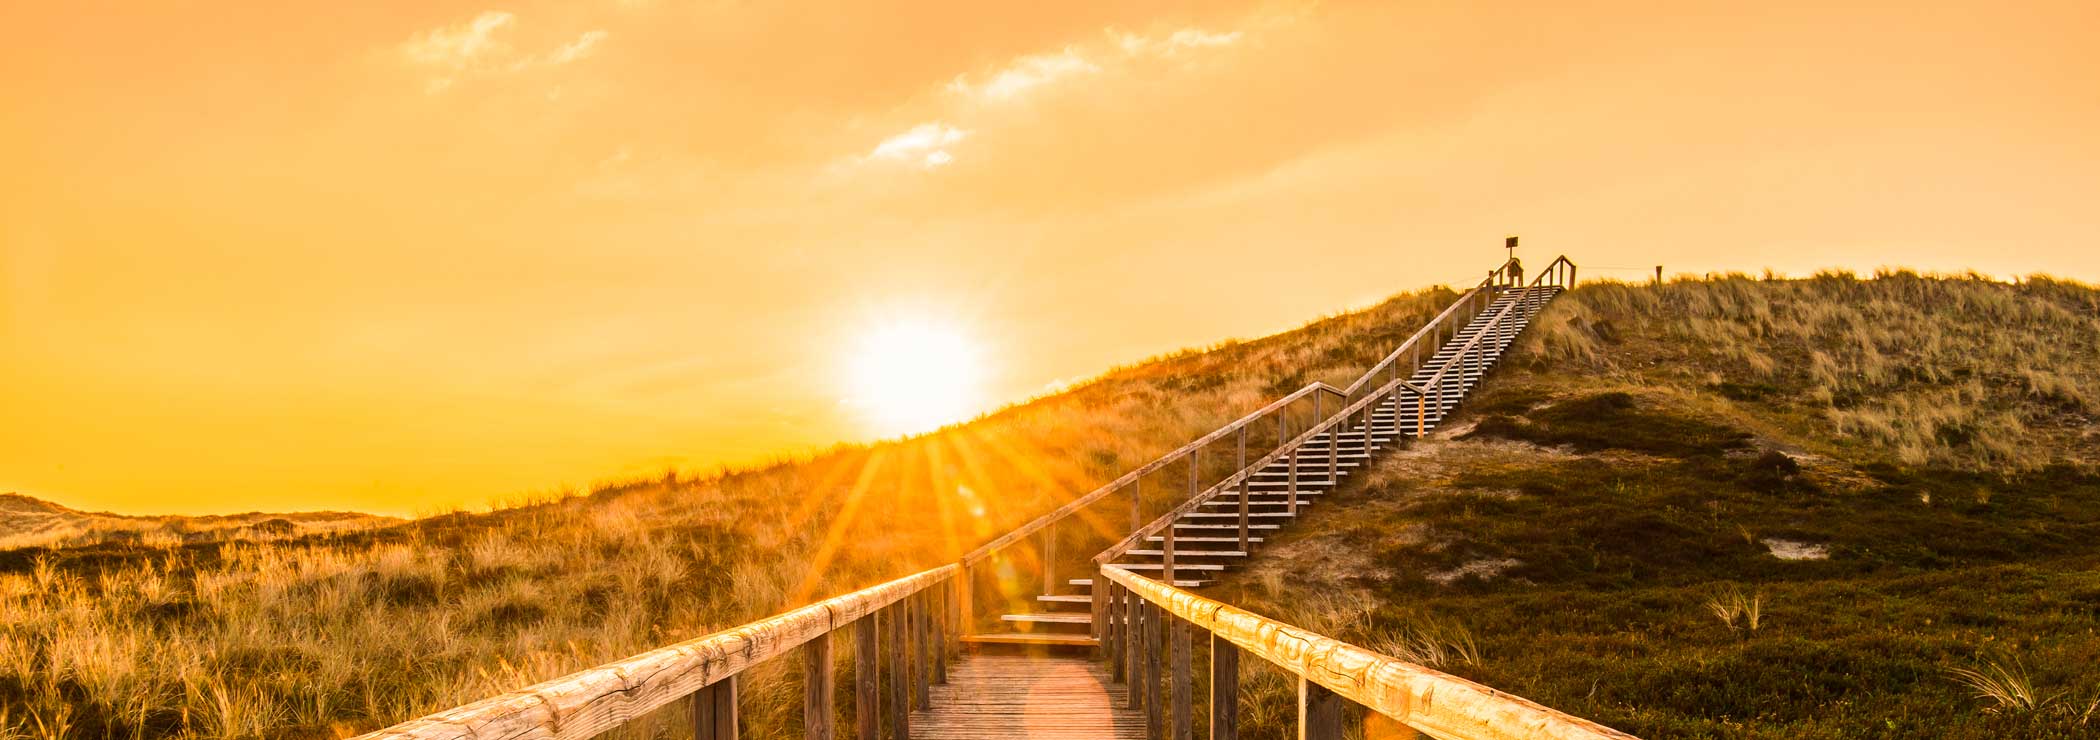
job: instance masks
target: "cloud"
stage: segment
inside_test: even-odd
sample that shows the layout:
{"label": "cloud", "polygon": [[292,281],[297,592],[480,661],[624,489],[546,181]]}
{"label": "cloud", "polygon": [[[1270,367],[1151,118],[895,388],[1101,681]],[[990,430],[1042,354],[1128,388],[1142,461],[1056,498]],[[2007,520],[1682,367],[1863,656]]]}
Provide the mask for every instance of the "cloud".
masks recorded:
{"label": "cloud", "polygon": [[1110,34],[1126,56],[1176,57],[1191,51],[1235,45],[1243,38],[1241,31],[1215,32],[1197,28],[1184,28],[1162,37],[1156,37],[1110,30]]}
{"label": "cloud", "polygon": [[501,11],[486,11],[465,22],[422,32],[399,45],[397,51],[404,65],[427,71],[426,92],[433,94],[443,92],[462,80],[504,73],[517,73],[536,68],[560,66],[591,57],[609,34],[602,30],[586,31],[574,40],[539,55],[517,53],[502,37],[517,24],[516,15]]}
{"label": "cloud", "polygon": [[957,77],[947,88],[953,92],[996,99],[1012,99],[1032,89],[1074,75],[1100,71],[1099,66],[1090,61],[1074,48],[1069,47],[1055,54],[1022,56],[981,84],[973,84],[964,77]]}
{"label": "cloud", "polygon": [[954,158],[947,148],[966,139],[972,132],[937,121],[918,125],[907,131],[880,142],[867,157],[872,160],[913,161],[927,169],[942,167],[952,162]]}

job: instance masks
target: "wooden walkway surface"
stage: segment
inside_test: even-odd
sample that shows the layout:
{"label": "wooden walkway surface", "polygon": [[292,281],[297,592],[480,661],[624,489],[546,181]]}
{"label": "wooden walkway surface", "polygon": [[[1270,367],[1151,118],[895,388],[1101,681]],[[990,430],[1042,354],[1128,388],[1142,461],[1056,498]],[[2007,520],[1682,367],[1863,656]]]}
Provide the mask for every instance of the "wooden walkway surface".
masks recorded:
{"label": "wooden walkway surface", "polygon": [[932,707],[914,712],[910,720],[913,740],[1141,740],[1145,737],[1144,714],[1127,708],[1125,688],[1112,680],[1102,665],[1082,658],[966,654],[950,667],[947,684],[931,687]]}

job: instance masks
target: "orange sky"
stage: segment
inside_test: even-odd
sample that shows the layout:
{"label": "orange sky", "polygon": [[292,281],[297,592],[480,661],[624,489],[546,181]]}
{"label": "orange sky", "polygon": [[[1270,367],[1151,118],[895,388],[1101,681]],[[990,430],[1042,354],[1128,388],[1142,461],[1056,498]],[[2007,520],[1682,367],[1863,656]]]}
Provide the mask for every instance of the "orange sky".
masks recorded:
{"label": "orange sky", "polygon": [[7,3],[0,49],[0,486],[87,509],[183,513],[342,508],[407,514],[678,465],[693,470],[882,433],[855,413],[842,350],[869,327],[926,316],[957,325],[982,346],[987,406],[1160,351],[1271,331],[1406,288],[1469,279],[1495,262],[1503,233],[1523,233],[1535,257],[1567,251],[1594,277],[1661,262],[1672,271],[1890,265],[2100,277],[2100,5],[2091,1],[1752,8],[1656,3],[1009,3],[632,2]]}

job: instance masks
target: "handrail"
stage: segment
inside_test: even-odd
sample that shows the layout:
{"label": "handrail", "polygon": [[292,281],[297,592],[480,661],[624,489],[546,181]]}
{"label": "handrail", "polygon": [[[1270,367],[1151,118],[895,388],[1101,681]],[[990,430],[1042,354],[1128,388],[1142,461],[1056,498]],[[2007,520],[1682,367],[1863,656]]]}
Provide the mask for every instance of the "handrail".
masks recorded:
{"label": "handrail", "polygon": [[963,566],[974,565],[992,553],[1032,534],[1119,490],[1125,486],[1186,456],[1190,453],[1225,438],[1228,434],[1250,424],[1257,419],[1293,403],[1316,391],[1324,391],[1340,394],[1340,390],[1324,382],[1314,381],[1305,387],[1241,417],[1214,431],[1121,476],[1076,499],[970,551],[959,560]]}
{"label": "handrail", "polygon": [[1505,273],[1509,264],[1505,262],[1480,283],[1460,296],[1378,363],[1374,365],[1347,388],[1338,388],[1323,381],[1313,381],[1297,391],[1233,421],[1105,484],[963,555],[959,562],[966,566],[974,565],[993,553],[1043,529],[1112,494],[1142,477],[1180,460],[1192,452],[1213,443],[1267,415],[1316,391],[1323,390],[1347,399],[1432,331],[1438,329],[1460,309],[1493,284],[1493,275]]}
{"label": "handrail", "polygon": [[774,616],[581,671],[363,735],[357,740],[453,740],[469,738],[588,739],[642,714],[688,696],[763,662],[946,582],[960,570],[950,564],[835,597]]}
{"label": "handrail", "polygon": [[1256,472],[1287,455],[1295,453],[1298,447],[1318,437],[1380,399],[1407,381],[1395,379],[1345,408],[1310,426],[1297,436],[1210,487],[1198,493],[1101,552],[1094,557],[1095,564],[1103,564],[1124,554],[1137,543],[1165,528],[1181,516],[1194,510],[1231,487],[1253,476]]}
{"label": "handrail", "polygon": [[[1432,391],[1441,407],[1445,375],[1455,366],[1465,368],[1464,358],[1469,350],[1478,350],[1481,343],[1492,331],[1500,326],[1523,301],[1513,300],[1503,305],[1485,326],[1452,354],[1452,361],[1444,363],[1431,378],[1420,385]],[[1547,277],[1555,273],[1555,268],[1565,263],[1571,267],[1573,263],[1562,256],[1538,272],[1530,285],[1521,289],[1527,292],[1540,288]],[[1417,424],[1417,436],[1422,435],[1422,426]]]}
{"label": "handrail", "polygon": [[[1201,596],[1112,565],[1102,565],[1100,575],[1176,619],[1176,630],[1187,624],[1269,662],[1303,680],[1433,737],[1472,740],[1637,740],[1635,736],[1451,675],[1392,657]],[[1177,697],[1189,679],[1184,637],[1177,635],[1173,671]],[[1236,661],[1232,671],[1214,670],[1220,658],[1214,639],[1212,681],[1237,680]],[[1212,722],[1233,721],[1212,706]],[[1327,735],[1317,730],[1300,734],[1301,738]],[[1175,718],[1175,727],[1182,727],[1187,718]],[[1212,738],[1222,734],[1214,724]],[[1142,690],[1133,679],[1131,691]],[[1188,706],[1177,699],[1177,710]],[[1338,712],[1330,719],[1338,726]],[[1212,695],[1220,695],[1214,682]],[[1236,653],[1225,660],[1237,661]]]}

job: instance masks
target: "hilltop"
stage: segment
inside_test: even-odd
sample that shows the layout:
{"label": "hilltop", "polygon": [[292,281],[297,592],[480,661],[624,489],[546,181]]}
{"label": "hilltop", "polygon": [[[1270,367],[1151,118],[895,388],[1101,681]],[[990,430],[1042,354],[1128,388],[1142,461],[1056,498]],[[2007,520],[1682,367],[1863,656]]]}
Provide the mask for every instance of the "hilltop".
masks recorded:
{"label": "hilltop", "polygon": [[0,550],[30,547],[77,547],[104,543],[117,544],[169,545],[230,540],[262,541],[292,538],[310,534],[342,532],[401,523],[402,519],[354,512],[249,513],[201,516],[137,516],[100,512],[84,512],[20,493],[0,493]]}
{"label": "hilltop", "polygon": [[1314,626],[1648,738],[2091,737],[2100,723],[2100,489],[2100,290],[2038,277],[2015,284],[1890,272],[1865,279],[1834,273],[1799,281],[1727,276],[1649,286],[1594,284],[1557,300],[1447,428],[1390,456],[1295,526],[1221,589],[1225,599]]}

